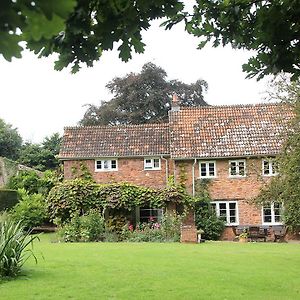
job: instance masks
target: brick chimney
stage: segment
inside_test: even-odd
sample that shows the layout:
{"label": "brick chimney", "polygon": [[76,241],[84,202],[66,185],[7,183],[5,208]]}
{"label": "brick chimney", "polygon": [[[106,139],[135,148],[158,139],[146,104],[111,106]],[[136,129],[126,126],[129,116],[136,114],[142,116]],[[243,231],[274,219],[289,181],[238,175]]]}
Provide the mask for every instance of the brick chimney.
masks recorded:
{"label": "brick chimney", "polygon": [[171,106],[171,111],[180,111],[180,101],[176,93],[174,93],[172,97]]}

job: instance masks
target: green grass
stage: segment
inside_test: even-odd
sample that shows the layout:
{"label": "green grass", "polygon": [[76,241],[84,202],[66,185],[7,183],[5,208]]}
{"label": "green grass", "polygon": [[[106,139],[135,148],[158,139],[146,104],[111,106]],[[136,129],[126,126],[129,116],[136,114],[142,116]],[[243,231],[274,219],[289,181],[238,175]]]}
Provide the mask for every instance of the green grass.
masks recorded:
{"label": "green grass", "polygon": [[34,250],[40,258],[37,266],[32,259],[26,263],[23,274],[14,280],[0,282],[0,299],[134,299],[273,299],[300,299],[300,244],[250,243],[246,244],[219,242],[210,242],[202,244],[119,243],[87,243],[78,244],[50,243],[50,235],[44,235],[40,242],[35,242]]}

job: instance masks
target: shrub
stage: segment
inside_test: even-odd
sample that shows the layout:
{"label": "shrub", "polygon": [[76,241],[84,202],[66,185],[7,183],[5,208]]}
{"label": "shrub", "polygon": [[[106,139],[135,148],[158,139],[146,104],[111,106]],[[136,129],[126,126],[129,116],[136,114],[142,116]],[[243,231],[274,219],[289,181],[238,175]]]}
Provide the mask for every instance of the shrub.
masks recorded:
{"label": "shrub", "polygon": [[60,230],[59,234],[65,242],[83,242],[102,241],[104,238],[105,229],[105,225],[104,220],[99,211],[95,210],[91,210],[84,215],[80,216],[77,214],[74,215],[70,222],[64,225]]}
{"label": "shrub", "polygon": [[35,193],[39,193],[39,192],[41,188],[40,177],[35,171],[31,171],[25,170],[24,171],[20,171],[17,175],[11,177],[7,185],[8,188],[17,190],[18,189],[24,189],[30,193],[30,194]]}
{"label": "shrub", "polygon": [[0,217],[0,277],[12,277],[18,275],[23,265],[30,256],[33,256],[37,262],[37,260],[34,254],[31,249],[27,248],[28,245],[38,238],[37,236],[30,236],[30,232],[24,232],[23,228],[20,222],[16,222],[12,220],[8,217]]}
{"label": "shrub", "polygon": [[128,224],[124,226],[121,234],[121,238],[125,241],[132,242],[180,242],[180,231],[181,217],[176,215],[166,214],[162,219],[160,223],[156,222],[144,223],[137,225],[135,231],[132,225]]}
{"label": "shrub", "polygon": [[39,194],[30,194],[23,189],[19,189],[18,192],[20,196],[20,200],[11,212],[13,219],[17,221],[21,221],[23,226],[28,229],[37,226],[44,224],[48,220],[46,203],[43,195]]}
{"label": "shrub", "polygon": [[225,227],[225,225],[224,221],[217,217],[215,210],[214,210],[209,201],[204,200],[197,202],[195,205],[195,222],[198,230],[202,230],[205,232],[201,235],[204,239],[213,240],[218,240],[220,237]]}
{"label": "shrub", "polygon": [[2,189],[0,191],[0,212],[5,210],[9,210],[10,209],[18,203],[19,199],[19,197],[17,191],[14,190]]}

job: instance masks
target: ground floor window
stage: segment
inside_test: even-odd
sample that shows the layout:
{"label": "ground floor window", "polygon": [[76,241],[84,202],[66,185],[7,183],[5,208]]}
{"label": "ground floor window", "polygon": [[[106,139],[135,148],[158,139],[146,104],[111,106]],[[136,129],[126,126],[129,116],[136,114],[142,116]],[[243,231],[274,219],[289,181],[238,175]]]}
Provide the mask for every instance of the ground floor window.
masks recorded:
{"label": "ground floor window", "polygon": [[262,209],[262,218],[263,224],[272,225],[277,225],[275,224],[281,225],[282,223],[282,204],[280,203],[271,203],[264,205]]}
{"label": "ground floor window", "polygon": [[141,207],[137,209],[137,222],[140,223],[141,223],[160,222],[162,218],[163,212],[163,211],[164,210],[155,208],[147,207]]}
{"label": "ground floor window", "polygon": [[227,226],[228,225],[229,226],[238,225],[238,206],[237,201],[214,201],[210,203],[212,206],[216,211],[217,216],[224,220]]}

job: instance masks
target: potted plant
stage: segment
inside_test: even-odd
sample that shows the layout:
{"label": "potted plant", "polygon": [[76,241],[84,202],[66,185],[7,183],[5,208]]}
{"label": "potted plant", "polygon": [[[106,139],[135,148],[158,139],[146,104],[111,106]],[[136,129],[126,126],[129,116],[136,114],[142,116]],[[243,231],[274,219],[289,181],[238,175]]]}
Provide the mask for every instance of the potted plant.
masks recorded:
{"label": "potted plant", "polygon": [[239,235],[239,242],[244,243],[248,242],[248,237],[249,235],[246,229],[242,230],[244,231]]}

